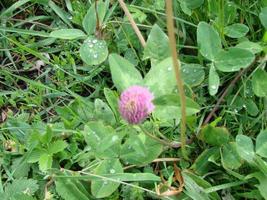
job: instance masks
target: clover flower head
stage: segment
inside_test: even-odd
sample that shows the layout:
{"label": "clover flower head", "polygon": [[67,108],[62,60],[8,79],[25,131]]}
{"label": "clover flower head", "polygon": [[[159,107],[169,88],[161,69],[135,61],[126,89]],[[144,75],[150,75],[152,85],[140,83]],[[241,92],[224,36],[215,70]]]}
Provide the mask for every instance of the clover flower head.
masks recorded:
{"label": "clover flower head", "polygon": [[145,87],[137,86],[132,86],[123,91],[120,97],[119,104],[119,110],[122,117],[131,124],[138,124],[144,121],[148,116],[154,109],[154,105],[153,105],[152,101],[154,98],[153,94],[146,88]]}

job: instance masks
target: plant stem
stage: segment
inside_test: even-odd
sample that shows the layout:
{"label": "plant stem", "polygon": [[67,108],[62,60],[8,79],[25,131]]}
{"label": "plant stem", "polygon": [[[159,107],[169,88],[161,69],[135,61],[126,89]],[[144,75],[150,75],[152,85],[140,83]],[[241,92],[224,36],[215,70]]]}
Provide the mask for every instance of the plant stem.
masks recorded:
{"label": "plant stem", "polygon": [[176,79],[177,87],[180,95],[181,107],[181,131],[180,135],[181,139],[181,144],[182,154],[185,159],[187,159],[186,148],[186,99],[183,86],[183,82],[181,77],[180,68],[180,63],[178,60],[178,54],[176,48],[176,42],[174,29],[173,16],[172,4],[172,0],[166,0],[166,7],[167,23],[167,27],[170,45],[172,55],[173,65],[174,70]]}
{"label": "plant stem", "polygon": [[131,24],[131,25],[140,41],[141,44],[144,48],[146,44],[146,43],[144,38],[141,33],[134,20],[127,7],[123,0],[118,0],[120,4],[120,5],[128,19]]}

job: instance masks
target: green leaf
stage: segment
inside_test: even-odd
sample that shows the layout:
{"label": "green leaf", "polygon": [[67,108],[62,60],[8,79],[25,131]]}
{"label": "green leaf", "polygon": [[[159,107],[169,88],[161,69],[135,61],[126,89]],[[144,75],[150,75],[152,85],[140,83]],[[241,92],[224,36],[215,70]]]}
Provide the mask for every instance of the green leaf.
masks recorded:
{"label": "green leaf", "polygon": [[182,2],[184,2],[186,6],[190,9],[195,9],[201,6],[204,2],[204,0],[182,0]]}
{"label": "green leaf", "polygon": [[236,137],[237,151],[241,158],[247,161],[248,162],[252,162],[254,159],[255,154],[254,150],[254,146],[252,141],[250,137],[243,135],[237,135]]}
{"label": "green leaf", "polygon": [[260,44],[249,41],[246,41],[242,42],[236,45],[235,47],[238,48],[245,49],[252,52],[254,54],[260,53],[263,49]]}
{"label": "green leaf", "polygon": [[210,125],[206,125],[202,130],[199,136],[198,137],[205,142],[211,145],[220,146],[227,143],[229,140],[230,135],[227,129],[223,127],[214,127]]}
{"label": "green leaf", "polygon": [[224,167],[224,168],[229,169],[237,169],[242,165],[242,161],[238,153],[237,152],[236,143],[232,142],[226,144],[224,144],[221,149],[221,160]]}
{"label": "green leaf", "polygon": [[109,61],[112,78],[113,82],[117,89],[121,92],[131,86],[136,85],[143,85],[143,79],[139,71],[128,61],[122,57],[116,54],[110,54],[109,57]]}
{"label": "green leaf", "polygon": [[211,26],[205,22],[201,22],[198,24],[197,33],[197,41],[199,48],[201,54],[206,58],[212,61],[216,60],[215,59],[215,56],[220,52],[222,48],[221,44],[221,40],[219,35],[217,31]]}
{"label": "green leaf", "polygon": [[122,148],[120,158],[124,160],[127,163],[138,165],[144,165],[151,162],[159,156],[163,149],[162,145],[161,144],[142,133],[136,136],[136,132],[132,130],[129,130],[130,134],[129,133],[130,136],[122,146]]}
{"label": "green leaf", "polygon": [[72,26],[69,19],[68,18],[68,13],[66,12],[58,6],[51,0],[49,0],[49,3],[48,4],[51,9],[61,18],[63,22],[65,22],[68,26],[72,27]]}
{"label": "green leaf", "polygon": [[256,116],[259,112],[259,110],[256,103],[251,99],[247,99],[245,102],[245,107],[247,111],[248,114],[252,116]]}
{"label": "green leaf", "polygon": [[88,144],[88,148],[95,152],[95,156],[99,158],[108,158],[117,157],[120,151],[120,147],[121,139],[123,138],[124,134],[117,132],[111,127],[110,126],[106,126],[100,121],[96,122],[90,122],[86,124],[83,132],[85,139],[86,143]]}
{"label": "green leaf", "polygon": [[213,96],[214,95],[218,92],[218,90],[220,83],[220,79],[218,75],[214,66],[215,65],[211,65],[210,68],[209,73],[209,77],[208,81],[209,80],[208,84],[209,94]]}
{"label": "green leaf", "polygon": [[262,9],[259,15],[260,20],[262,24],[265,28],[267,31],[267,7],[266,7],[262,8]]}
{"label": "green leaf", "polygon": [[50,124],[49,123],[46,127],[46,131],[45,133],[41,138],[41,142],[44,144],[49,144],[51,142],[53,135],[52,125]]}
{"label": "green leaf", "polygon": [[95,99],[95,103],[94,101],[95,107],[95,117],[100,120],[102,120],[108,124],[113,125],[117,122],[116,121],[113,113],[109,106],[104,102],[100,99]]}
{"label": "green leaf", "polygon": [[220,150],[219,147],[212,147],[212,148],[204,150],[197,158],[191,168],[198,174],[203,175],[209,171],[210,169],[211,161],[210,163],[210,158],[213,156],[219,155],[220,154]]}
{"label": "green leaf", "polygon": [[52,167],[52,156],[46,153],[44,153],[40,156],[39,161],[39,166],[40,170],[44,172]]}
{"label": "green leaf", "polygon": [[[181,116],[181,105],[179,96],[176,94],[171,94],[169,95],[165,95],[158,98],[157,98],[153,101],[155,105],[155,109],[153,112],[153,116],[154,116],[162,121],[160,122],[166,122],[166,123],[171,125],[173,124],[173,120],[175,120],[179,123]],[[189,116],[197,113],[201,110],[200,109],[199,105],[191,99],[187,97],[186,98],[186,115]]]}
{"label": "green leaf", "polygon": [[185,173],[182,173],[183,175],[185,186],[185,190],[183,192],[189,197],[194,200],[210,200],[209,196],[210,195],[204,192],[204,188],[200,186],[189,176]]}
{"label": "green leaf", "polygon": [[[96,20],[97,22],[95,8],[95,3],[92,3],[85,16],[82,23],[83,25],[84,30],[86,31],[88,35],[94,34],[95,33],[96,25]],[[97,2],[97,6],[99,21],[99,23],[102,24],[104,18],[106,13],[106,7],[102,0],[100,0]]]}
{"label": "green leaf", "polygon": [[81,58],[86,64],[91,65],[98,65],[105,61],[108,55],[108,49],[105,41],[103,40],[97,39],[93,37],[88,37],[83,43],[79,51]]}
{"label": "green leaf", "polygon": [[259,134],[256,139],[256,153],[261,156],[265,158],[267,158],[267,128],[266,130],[262,130]]}
{"label": "green leaf", "polygon": [[104,94],[107,101],[114,114],[117,119],[120,117],[119,110],[118,102],[119,100],[118,93],[117,95],[116,91],[111,90],[108,88],[104,88]]}
{"label": "green leaf", "polygon": [[68,179],[67,180],[63,179],[56,179],[55,184],[57,193],[65,200],[86,200],[90,199],[88,194],[85,188],[79,181]]}
{"label": "green leaf", "polygon": [[[155,97],[159,97],[163,95],[172,93],[175,87],[176,83],[175,76],[173,70],[172,64],[172,60],[171,58],[167,58],[158,64],[151,67],[150,71],[146,74],[145,79],[144,77],[145,84],[154,95]],[[160,76],[160,80],[159,82],[159,78]]]}
{"label": "green leaf", "polygon": [[167,36],[157,24],[155,24],[152,28],[150,33],[148,36],[147,42],[145,47],[144,50],[144,59],[150,58],[151,60],[152,66],[156,64],[157,64],[171,55],[170,50],[168,37]]}
{"label": "green leaf", "polygon": [[263,97],[267,96],[267,72],[261,69],[259,69],[253,74],[252,79],[252,87],[253,91],[255,94],[255,95],[259,97]]}
{"label": "green leaf", "polygon": [[[97,198],[103,198],[109,196],[118,188],[120,184],[115,182],[113,182],[106,180],[103,177],[103,180],[100,180],[92,181],[91,186],[91,190],[93,195]],[[113,174],[118,173],[123,173],[123,169],[121,164],[118,159],[109,159],[101,162],[101,164],[95,169],[94,173],[97,175]]]}
{"label": "green leaf", "polygon": [[17,194],[24,193],[28,193],[26,194],[32,195],[37,191],[39,187],[36,180],[23,178],[21,179],[15,179],[12,183],[8,183],[5,188],[5,193],[9,198],[13,197]]}
{"label": "green leaf", "polygon": [[240,23],[237,23],[233,24],[224,28],[225,33],[228,37],[235,38],[239,38],[243,37],[248,33],[249,29],[246,25]]}
{"label": "green leaf", "polygon": [[247,50],[233,47],[226,51],[222,51],[219,53],[217,55],[215,59],[215,65],[217,69],[223,72],[231,72],[238,71],[242,68],[246,68],[253,62],[255,58],[254,54]]}
{"label": "green leaf", "polygon": [[49,143],[48,151],[50,155],[55,154],[64,150],[68,145],[65,141],[61,140],[56,140],[58,141],[52,142],[50,145]]}
{"label": "green leaf", "polygon": [[202,83],[205,77],[204,67],[202,65],[196,64],[188,64],[184,63],[186,64],[182,64],[181,70],[182,74],[182,78],[185,83],[192,87],[195,86],[196,86]]}
{"label": "green leaf", "polygon": [[49,35],[50,37],[62,39],[66,39],[71,40],[76,39],[85,38],[86,36],[84,32],[78,29],[59,29],[61,30],[56,30],[51,32]]}

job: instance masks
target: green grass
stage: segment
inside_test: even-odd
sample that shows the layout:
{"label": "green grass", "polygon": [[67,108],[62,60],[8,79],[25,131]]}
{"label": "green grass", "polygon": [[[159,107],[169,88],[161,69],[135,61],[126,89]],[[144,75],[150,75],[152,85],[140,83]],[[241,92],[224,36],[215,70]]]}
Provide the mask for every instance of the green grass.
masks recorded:
{"label": "green grass", "polygon": [[[182,66],[182,73],[187,101],[187,141],[186,149],[189,159],[184,159],[180,147],[180,133],[181,105],[177,91],[174,76],[169,70],[171,63],[167,60],[170,56],[168,44],[165,7],[164,0],[125,1],[147,43],[144,49],[117,1],[98,1],[98,16],[100,25],[98,28],[94,1],[76,0],[24,0],[12,1],[2,0],[0,4],[0,181],[0,195],[2,200],[13,199],[63,199],[67,200],[90,199],[196,199],[267,199],[267,148],[267,89],[266,61],[267,43],[263,36],[266,32],[266,0],[251,1],[247,0],[173,0],[176,44]],[[118,109],[118,99],[121,92],[133,83],[147,86],[154,93],[156,109],[142,125],[130,125],[121,118]],[[231,30],[239,38],[234,38],[226,31],[232,24],[244,24],[249,31]],[[94,45],[94,39],[97,44],[103,42],[103,47],[86,48],[85,53],[91,60],[80,57],[82,45]],[[163,195],[171,185],[171,192],[183,188],[178,195]],[[226,55],[229,48],[234,48],[239,52]],[[91,37],[91,43],[83,43],[87,37]],[[108,55],[104,55],[104,48],[108,48]],[[162,145],[159,141],[163,141],[172,145]],[[215,71],[210,76],[212,65]],[[207,118],[216,107],[214,114]],[[65,29],[60,34],[56,31]],[[231,72],[232,66],[237,68]],[[179,179],[180,174],[184,180]]]}

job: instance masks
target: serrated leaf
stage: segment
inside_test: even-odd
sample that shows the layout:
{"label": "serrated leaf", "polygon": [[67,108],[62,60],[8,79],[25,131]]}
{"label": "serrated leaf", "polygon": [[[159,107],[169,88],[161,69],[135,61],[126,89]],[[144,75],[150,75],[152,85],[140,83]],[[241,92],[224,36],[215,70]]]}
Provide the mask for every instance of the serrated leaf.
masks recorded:
{"label": "serrated leaf", "polygon": [[233,24],[229,26],[225,27],[224,32],[225,30],[225,34],[229,37],[234,38],[239,38],[243,37],[248,33],[249,29],[246,25],[240,23],[236,23],[234,24]]}
{"label": "serrated leaf", "polygon": [[112,78],[113,82],[117,89],[121,92],[131,86],[136,85],[143,85],[143,79],[139,71],[135,68],[133,64],[132,64],[128,61],[122,57],[116,54],[110,54],[109,57],[109,61]]}
{"label": "serrated leaf", "polygon": [[200,53],[206,58],[212,61],[216,60],[215,59],[215,56],[220,52],[222,48],[221,41],[220,37],[217,31],[210,25],[205,22],[201,22],[198,24],[197,33],[197,41],[199,48]]}
{"label": "serrated leaf", "polygon": [[80,48],[79,52],[82,60],[87,64],[90,65],[98,65],[105,61],[108,55],[108,49],[105,41],[103,40],[97,39],[93,37],[90,37],[86,39]]}
{"label": "serrated leaf", "polygon": [[[115,182],[113,182],[106,180],[103,177],[103,180],[100,180],[92,181],[91,186],[91,190],[93,195],[97,198],[103,198],[109,196],[118,188],[120,184]],[[101,163],[94,171],[95,174],[98,175],[112,174],[119,173],[123,173],[123,169],[121,164],[118,159],[110,159],[106,160],[103,160]]]}
{"label": "serrated leaf", "polygon": [[252,86],[253,92],[254,92],[256,96],[261,97],[266,97],[267,95],[267,72],[261,69],[259,69],[253,74],[252,79]]}
{"label": "serrated leaf", "polygon": [[16,194],[25,193],[32,195],[33,194],[37,191],[39,187],[36,180],[23,178],[21,179],[15,179],[12,183],[8,183],[5,188],[5,193],[10,199],[10,197],[14,197]]}
{"label": "serrated leaf", "polygon": [[238,71],[242,68],[246,68],[250,66],[251,62],[252,64],[255,58],[254,54],[247,50],[233,47],[226,51],[222,51],[216,55],[215,60],[215,67],[219,70],[223,72],[231,72]]}
{"label": "serrated leaf", "polygon": [[68,145],[65,141],[61,140],[58,140],[56,141],[55,141],[50,144],[49,145],[48,150],[49,154],[52,154],[50,155],[63,151]]}
{"label": "serrated leaf", "polygon": [[148,36],[147,43],[144,49],[144,57],[145,59],[150,58],[151,60],[152,66],[156,64],[157,64],[171,55],[170,50],[168,37],[167,36],[157,24],[155,24],[152,28],[150,33]]}
{"label": "serrated leaf", "polygon": [[256,153],[261,156],[265,158],[267,158],[267,128],[266,130],[262,130],[259,134],[256,139]]}
{"label": "serrated leaf", "polygon": [[45,171],[51,168],[52,166],[52,156],[46,153],[45,153],[41,155],[39,159],[39,167],[41,171]]}
{"label": "serrated leaf", "polygon": [[61,30],[56,30],[51,32],[49,36],[55,38],[64,39],[73,40],[71,39],[76,39],[85,38],[86,36],[84,32],[78,29],[59,29]]}

